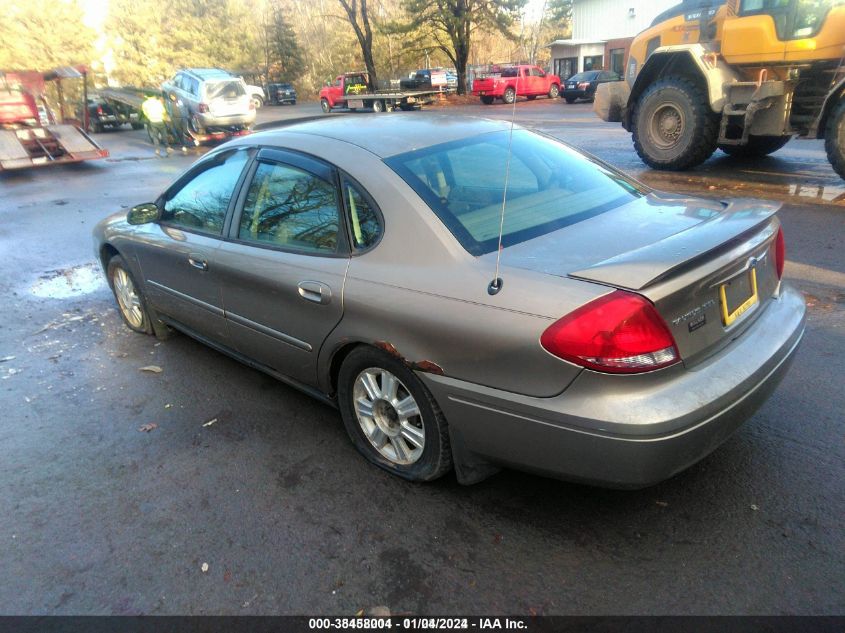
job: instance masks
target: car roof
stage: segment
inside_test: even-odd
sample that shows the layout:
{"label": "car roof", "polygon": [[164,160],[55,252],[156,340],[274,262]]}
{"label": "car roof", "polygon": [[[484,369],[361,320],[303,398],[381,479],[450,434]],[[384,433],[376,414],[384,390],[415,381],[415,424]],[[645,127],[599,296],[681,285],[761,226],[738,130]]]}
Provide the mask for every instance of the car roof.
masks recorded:
{"label": "car roof", "polygon": [[509,130],[511,122],[474,117],[434,114],[417,112],[406,114],[342,114],[322,117],[288,125],[282,128],[267,130],[242,138],[237,144],[285,145],[284,140],[290,134],[303,134],[324,137],[356,145],[382,158],[482,134]]}
{"label": "car roof", "polygon": [[187,68],[180,71],[183,72],[189,73],[203,80],[208,79],[238,79],[238,78],[227,72],[221,69],[211,68]]}

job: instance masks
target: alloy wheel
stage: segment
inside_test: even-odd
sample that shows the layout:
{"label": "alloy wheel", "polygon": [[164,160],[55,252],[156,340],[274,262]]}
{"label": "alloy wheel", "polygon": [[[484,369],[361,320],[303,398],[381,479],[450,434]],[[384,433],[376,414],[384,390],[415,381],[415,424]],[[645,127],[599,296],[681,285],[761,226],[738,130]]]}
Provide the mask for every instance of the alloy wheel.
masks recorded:
{"label": "alloy wheel", "polygon": [[119,307],[123,316],[132,327],[139,329],[143,327],[143,313],[139,296],[132,280],[128,273],[122,268],[119,267],[114,270],[113,279],[114,291]]}
{"label": "alloy wheel", "polygon": [[364,370],[355,379],[353,389],[353,405],[357,420],[365,436],[381,456],[398,465],[411,465],[421,458],[425,445],[425,432],[419,406],[407,387],[391,372],[382,368],[371,367]]}

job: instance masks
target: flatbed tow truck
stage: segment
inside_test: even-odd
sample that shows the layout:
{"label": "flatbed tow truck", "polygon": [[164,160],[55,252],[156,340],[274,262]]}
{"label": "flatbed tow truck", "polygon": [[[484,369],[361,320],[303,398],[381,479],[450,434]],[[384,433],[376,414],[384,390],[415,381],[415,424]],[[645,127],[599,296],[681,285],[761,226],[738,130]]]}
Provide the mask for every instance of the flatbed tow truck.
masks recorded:
{"label": "flatbed tow truck", "polygon": [[[142,109],[142,105],[148,94],[160,94],[162,89],[148,88],[108,88],[97,90],[100,96],[114,106],[122,108],[127,112],[138,112],[137,120],[146,124]],[[249,134],[250,130],[207,130],[203,133],[199,133],[189,125],[187,131],[196,147],[206,142],[221,141],[238,136]],[[161,99],[166,98],[164,94]]]}
{"label": "flatbed tow truck", "polygon": [[43,96],[44,79],[37,73],[16,73],[12,75],[0,75],[0,172],[8,170],[53,164],[75,162],[108,157],[109,152],[98,145],[91,137],[78,127],[69,123],[57,123]]}
{"label": "flatbed tow truck", "polygon": [[369,91],[368,87],[369,83],[367,72],[353,72],[337,76],[333,84],[324,86],[319,93],[322,111],[327,113],[336,108],[347,108],[353,111],[359,109],[370,108],[375,112],[390,112],[397,108],[403,110],[412,110],[434,102],[435,96],[439,94],[440,90],[404,91],[382,90]]}

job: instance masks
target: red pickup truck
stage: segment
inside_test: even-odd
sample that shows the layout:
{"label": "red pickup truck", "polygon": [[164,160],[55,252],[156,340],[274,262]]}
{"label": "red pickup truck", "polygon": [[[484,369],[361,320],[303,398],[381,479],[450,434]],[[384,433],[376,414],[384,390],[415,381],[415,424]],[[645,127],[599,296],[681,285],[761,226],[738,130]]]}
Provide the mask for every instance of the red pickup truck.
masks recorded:
{"label": "red pickup truck", "polygon": [[526,96],[530,101],[541,95],[545,95],[553,99],[559,96],[561,81],[557,75],[548,74],[538,67],[531,65],[519,65],[504,68],[498,76],[492,76],[477,78],[473,81],[472,94],[479,97],[484,104],[489,105],[493,103],[495,98],[499,98],[508,104],[512,104],[518,96]]}

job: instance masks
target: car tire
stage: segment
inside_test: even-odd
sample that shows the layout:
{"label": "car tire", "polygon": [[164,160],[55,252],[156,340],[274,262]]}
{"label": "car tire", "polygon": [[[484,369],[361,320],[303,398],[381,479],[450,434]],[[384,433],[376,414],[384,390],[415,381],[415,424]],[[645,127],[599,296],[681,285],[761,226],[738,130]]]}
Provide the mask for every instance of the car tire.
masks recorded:
{"label": "car tire", "polygon": [[772,153],[782,148],[791,138],[791,136],[749,136],[747,144],[742,146],[734,145],[718,145],[719,149],[730,156],[738,158],[759,158]]}
{"label": "car tire", "polygon": [[[369,346],[362,346],[353,350],[344,361],[338,374],[338,403],[344,424],[353,444],[364,457],[384,470],[410,481],[430,481],[445,475],[452,468],[452,457],[447,423],[436,401],[422,382],[399,358]],[[403,410],[416,412],[403,415]]]}
{"label": "car tire", "polygon": [[839,104],[835,106],[828,119],[825,129],[825,148],[828,159],[834,170],[841,178],[845,179],[845,98],[840,98]]}
{"label": "car tire", "polygon": [[114,254],[108,262],[106,270],[109,285],[115,297],[121,317],[126,325],[133,331],[146,334],[153,334],[152,322],[145,299],[126,263],[122,256]]}
{"label": "car tire", "polygon": [[330,112],[332,108],[327,99],[324,98],[320,100],[320,104],[322,111],[322,112],[326,113]]}
{"label": "car tire", "polygon": [[684,170],[694,167],[708,159],[717,147],[719,128],[719,117],[710,107],[708,96],[694,81],[686,77],[670,76],[654,83],[645,90],[636,103],[632,119],[634,124],[633,135],[635,149],[642,160],[652,168],[664,170]]}
{"label": "car tire", "polygon": [[104,132],[104,128],[103,124],[98,121],[93,121],[92,124],[92,129],[94,133],[102,133]]}
{"label": "car tire", "polygon": [[251,98],[256,110],[259,109],[264,106],[264,101],[261,97],[257,95],[253,95]]}
{"label": "car tire", "polygon": [[290,105],[294,106],[296,105],[296,101],[294,101],[296,100],[292,101],[291,100]]}
{"label": "car tire", "polygon": [[577,99],[576,97],[565,97],[565,100],[567,104],[574,104]]}
{"label": "car tire", "polygon": [[481,102],[485,105],[492,105],[494,101],[494,97],[490,96],[481,96],[480,98]]}
{"label": "car tire", "polygon": [[196,115],[189,118],[189,129],[193,132],[201,135],[205,134],[205,130],[202,125],[198,123]]}
{"label": "car tire", "polygon": [[132,122],[130,125],[133,130],[139,130],[144,128],[144,124],[142,123]]}
{"label": "car tire", "polygon": [[552,84],[549,90],[548,97],[551,99],[555,99],[559,97],[560,92],[560,88],[558,84]]}
{"label": "car tire", "polygon": [[383,101],[377,99],[372,102],[372,108],[374,113],[381,113],[385,111],[385,105]]}
{"label": "car tire", "polygon": [[509,87],[504,92],[502,98],[504,103],[509,105],[513,104],[516,100],[516,93],[514,89]]}

